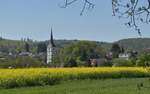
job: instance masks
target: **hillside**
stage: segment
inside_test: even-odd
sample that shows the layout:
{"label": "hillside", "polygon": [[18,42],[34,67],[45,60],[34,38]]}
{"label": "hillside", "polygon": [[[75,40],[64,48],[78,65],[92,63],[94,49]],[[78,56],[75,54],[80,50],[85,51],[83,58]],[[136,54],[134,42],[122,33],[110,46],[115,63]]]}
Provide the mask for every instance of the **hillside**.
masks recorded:
{"label": "hillside", "polygon": [[131,50],[135,50],[140,51],[146,48],[150,48],[150,38],[131,38],[127,39],[123,39],[116,42],[125,48]]}
{"label": "hillside", "polygon": [[[5,52],[11,52],[9,51],[14,52],[24,51],[24,49],[25,41],[23,40],[12,40],[4,39],[0,39],[0,51]],[[32,52],[36,51],[36,47],[37,43],[36,41],[34,42],[30,40],[28,40],[29,45],[32,45],[30,47],[32,48],[30,48]]]}
{"label": "hillside", "polygon": [[[146,48],[150,48],[150,38],[131,38],[127,39],[123,39],[115,42],[114,43],[118,43],[121,46],[128,50],[133,50],[140,51]],[[11,52],[16,51],[20,51],[24,50],[24,46],[26,41],[20,40],[12,40],[4,39],[0,39],[0,51],[4,51],[6,52],[13,51]],[[55,40],[55,44],[56,44],[58,48],[63,47],[68,44],[79,41],[80,40]],[[28,42],[31,46],[31,50],[32,52],[36,52],[37,50],[37,46],[40,42],[29,40]],[[109,43],[105,42],[95,42],[99,45],[107,49],[110,49],[113,43]],[[48,44],[48,41],[41,41],[44,43]]]}

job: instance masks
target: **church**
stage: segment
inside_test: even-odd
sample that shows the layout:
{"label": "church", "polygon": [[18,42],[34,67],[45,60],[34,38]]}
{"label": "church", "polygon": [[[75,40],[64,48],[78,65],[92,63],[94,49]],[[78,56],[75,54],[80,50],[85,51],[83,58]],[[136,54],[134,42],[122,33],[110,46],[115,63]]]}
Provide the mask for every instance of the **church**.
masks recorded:
{"label": "church", "polygon": [[53,32],[51,27],[51,33],[49,42],[47,48],[47,62],[46,60],[47,64],[53,63],[53,59],[55,54],[56,54],[56,46],[54,42],[53,36]]}

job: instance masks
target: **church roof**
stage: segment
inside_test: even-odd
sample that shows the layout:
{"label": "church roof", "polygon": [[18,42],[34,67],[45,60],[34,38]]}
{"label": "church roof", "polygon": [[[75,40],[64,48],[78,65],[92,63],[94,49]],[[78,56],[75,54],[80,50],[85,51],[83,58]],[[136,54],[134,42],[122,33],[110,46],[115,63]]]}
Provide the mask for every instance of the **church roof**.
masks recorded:
{"label": "church roof", "polygon": [[52,27],[51,30],[51,34],[50,43],[52,47],[56,47],[56,44],[55,46],[53,36]]}

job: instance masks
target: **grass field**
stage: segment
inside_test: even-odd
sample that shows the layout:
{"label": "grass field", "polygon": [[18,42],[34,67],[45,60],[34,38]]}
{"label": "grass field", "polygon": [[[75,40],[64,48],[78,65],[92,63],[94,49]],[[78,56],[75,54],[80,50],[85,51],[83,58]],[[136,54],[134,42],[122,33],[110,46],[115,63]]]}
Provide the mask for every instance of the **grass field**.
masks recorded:
{"label": "grass field", "polygon": [[24,88],[6,89],[0,89],[0,94],[150,94],[150,88],[143,88],[139,91],[137,87],[137,84],[144,82],[144,86],[146,87],[150,86],[150,80],[149,82],[148,78],[125,78],[127,79],[124,78],[120,79],[116,79],[94,80],[78,80],[62,82],[63,83],[56,85],[52,86],[30,87]]}

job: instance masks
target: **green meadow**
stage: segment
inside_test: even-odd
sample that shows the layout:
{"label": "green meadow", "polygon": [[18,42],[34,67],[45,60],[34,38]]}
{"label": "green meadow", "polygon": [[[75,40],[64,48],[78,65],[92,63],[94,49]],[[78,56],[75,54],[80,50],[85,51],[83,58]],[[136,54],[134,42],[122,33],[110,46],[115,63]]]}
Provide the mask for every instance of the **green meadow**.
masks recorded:
{"label": "green meadow", "polygon": [[[51,86],[47,86],[31,87],[16,88],[12,89],[0,89],[0,94],[150,94],[150,83],[149,78],[123,78],[119,79],[110,79],[92,80],[87,80],[89,79],[83,80],[77,80],[61,82],[60,84],[55,85]],[[142,87],[138,87],[142,82],[143,84],[143,86]]]}

